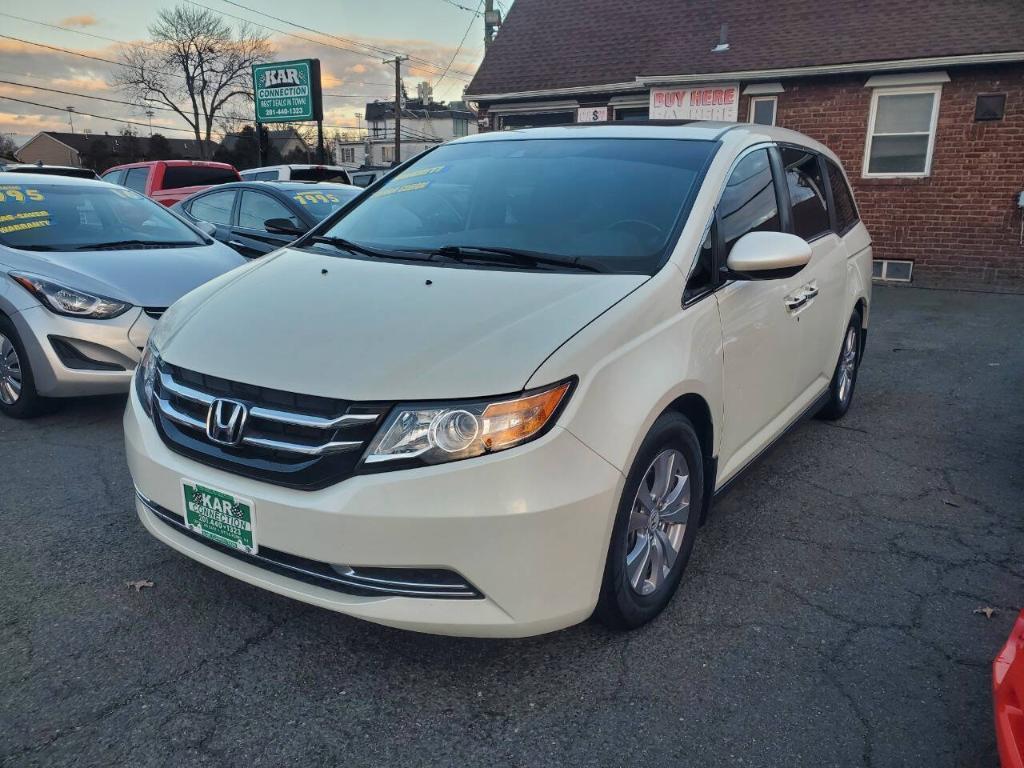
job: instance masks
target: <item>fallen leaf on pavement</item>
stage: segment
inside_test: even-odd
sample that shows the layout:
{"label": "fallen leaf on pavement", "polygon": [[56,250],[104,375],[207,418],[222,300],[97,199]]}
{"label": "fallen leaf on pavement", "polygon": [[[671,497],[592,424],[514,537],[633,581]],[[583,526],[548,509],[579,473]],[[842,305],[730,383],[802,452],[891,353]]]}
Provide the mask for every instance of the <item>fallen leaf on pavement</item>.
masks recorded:
{"label": "fallen leaf on pavement", "polygon": [[150,588],[154,587],[154,583],[148,580],[142,579],[143,580],[129,581],[126,582],[126,586],[130,588],[134,588],[137,593],[144,588]]}
{"label": "fallen leaf on pavement", "polygon": [[973,610],[973,614],[981,614],[985,615],[987,619],[991,619],[993,615],[997,613],[996,609],[989,607],[985,607],[981,608],[977,608]]}

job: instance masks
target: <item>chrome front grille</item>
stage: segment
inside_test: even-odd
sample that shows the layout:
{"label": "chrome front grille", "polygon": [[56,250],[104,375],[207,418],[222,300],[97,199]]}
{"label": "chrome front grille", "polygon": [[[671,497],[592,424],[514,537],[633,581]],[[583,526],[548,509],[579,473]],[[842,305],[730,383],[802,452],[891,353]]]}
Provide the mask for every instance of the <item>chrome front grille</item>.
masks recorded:
{"label": "chrome front grille", "polygon": [[[163,439],[173,449],[205,463],[248,476],[287,486],[309,489],[324,487],[351,475],[365,447],[388,408],[387,404],[356,404],[335,399],[293,394],[219,379],[163,363],[159,369],[154,395],[155,412]],[[227,445],[210,439],[207,428],[212,406],[219,399],[229,399],[242,404],[247,413],[238,444]]]}

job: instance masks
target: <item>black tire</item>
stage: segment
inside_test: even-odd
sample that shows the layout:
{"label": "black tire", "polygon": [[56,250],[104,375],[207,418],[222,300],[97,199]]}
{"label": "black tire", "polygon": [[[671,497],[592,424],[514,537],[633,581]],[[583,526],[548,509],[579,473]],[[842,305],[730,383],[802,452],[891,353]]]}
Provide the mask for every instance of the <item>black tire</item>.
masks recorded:
{"label": "black tire", "polygon": [[39,396],[36,390],[33,373],[23,344],[14,326],[7,317],[0,315],[0,333],[10,341],[17,356],[21,375],[21,391],[15,402],[8,404],[0,397],[0,413],[12,418],[21,419],[31,418],[51,410],[53,406],[52,401]]}
{"label": "black tire", "polygon": [[[863,341],[862,326],[862,319],[859,311],[854,310],[843,337],[837,362],[828,392],[828,399],[817,415],[822,420],[838,420],[844,416],[852,404],[859,368]],[[848,345],[851,338],[854,345],[852,367],[852,371],[848,365],[850,350]],[[844,387],[844,368],[848,377],[847,386]]]}
{"label": "black tire", "polygon": [[[700,440],[690,421],[680,414],[672,412],[660,416],[644,440],[627,478],[613,528],[601,591],[595,615],[604,624],[615,629],[631,629],[639,627],[654,619],[666,606],[676,591],[691,554],[699,523],[704,491],[703,462]],[[689,476],[689,511],[679,513],[687,519],[677,554],[667,574],[651,594],[641,594],[631,583],[626,562],[631,546],[630,522],[640,485],[652,468],[652,462],[665,451],[672,449],[678,451],[685,458]]]}

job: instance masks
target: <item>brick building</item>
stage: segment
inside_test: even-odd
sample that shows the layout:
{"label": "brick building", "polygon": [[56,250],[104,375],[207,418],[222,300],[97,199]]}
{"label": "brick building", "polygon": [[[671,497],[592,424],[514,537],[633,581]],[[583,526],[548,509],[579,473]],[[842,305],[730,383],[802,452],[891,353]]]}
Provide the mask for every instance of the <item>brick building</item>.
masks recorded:
{"label": "brick building", "polygon": [[1020,0],[818,0],[688,0],[516,0],[465,96],[477,104],[486,127],[497,130],[601,120],[706,119],[772,123],[806,133],[831,147],[840,156],[853,183],[863,217],[874,238],[877,277],[926,285],[1024,292],[1024,198],[1024,1]]}

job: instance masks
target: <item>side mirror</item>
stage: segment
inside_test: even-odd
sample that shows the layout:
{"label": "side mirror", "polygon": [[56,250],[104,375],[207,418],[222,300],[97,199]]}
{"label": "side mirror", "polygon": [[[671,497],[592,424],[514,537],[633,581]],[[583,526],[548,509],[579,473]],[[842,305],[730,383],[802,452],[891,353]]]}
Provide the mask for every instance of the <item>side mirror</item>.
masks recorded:
{"label": "side mirror", "polygon": [[811,246],[803,239],[793,234],[763,231],[748,232],[735,242],[727,260],[727,266],[733,278],[743,280],[764,280],[788,277],[797,273],[810,261],[812,254]]}
{"label": "side mirror", "polygon": [[264,223],[264,227],[267,232],[289,235],[300,235],[304,234],[306,230],[295,225],[294,221],[284,218],[267,219]]}
{"label": "side mirror", "polygon": [[218,231],[216,225],[206,221],[200,220],[193,222],[195,227],[209,236],[214,237]]}

